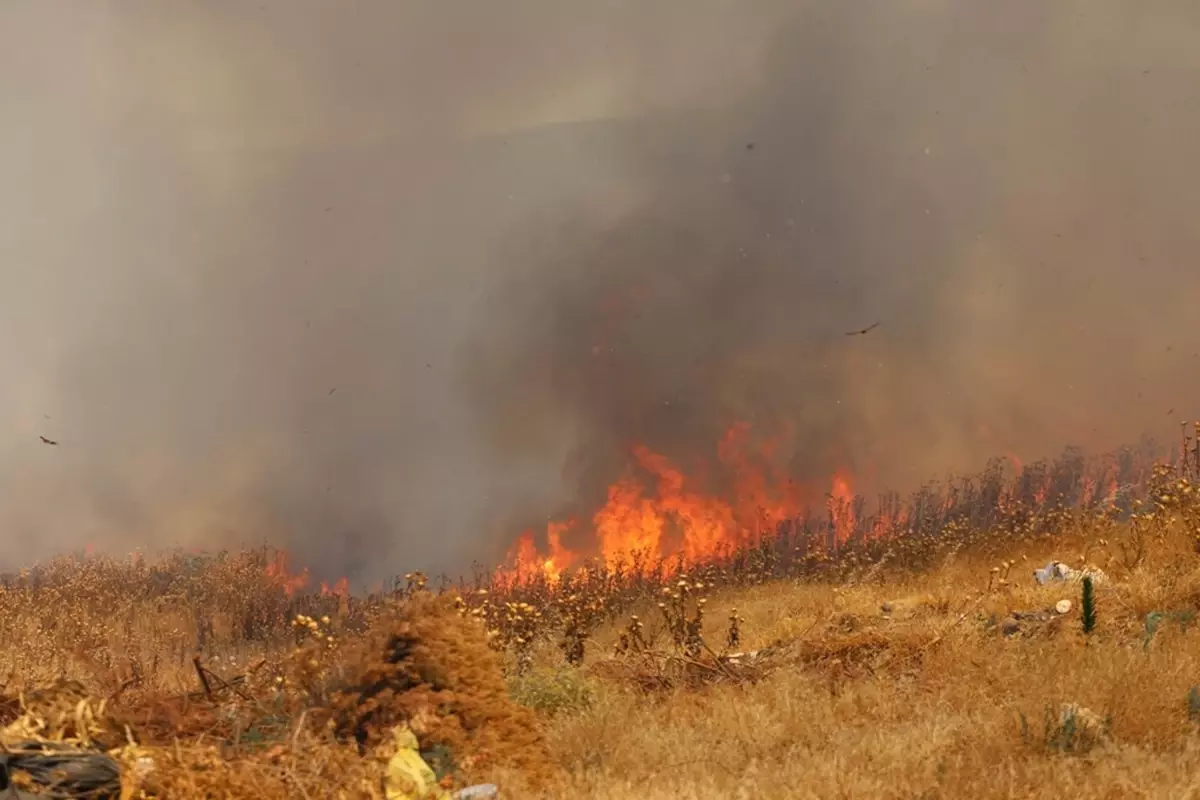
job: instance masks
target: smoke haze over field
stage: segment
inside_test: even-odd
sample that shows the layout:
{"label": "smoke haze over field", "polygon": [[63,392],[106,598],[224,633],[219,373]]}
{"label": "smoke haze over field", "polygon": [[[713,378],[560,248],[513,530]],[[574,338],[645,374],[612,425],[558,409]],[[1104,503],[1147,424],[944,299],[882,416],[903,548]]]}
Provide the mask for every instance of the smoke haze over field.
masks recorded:
{"label": "smoke haze over field", "polygon": [[[635,441],[683,462],[709,455],[731,419],[753,420],[762,431],[786,430],[790,473],[821,486],[836,467],[897,488],[1010,451],[1036,458],[1072,442],[1098,448],[1171,430],[1200,391],[1199,158],[1200,6],[1185,2],[717,2],[375,2],[90,2],[9,1],[0,8],[0,365],[0,519],[12,564],[89,543],[108,548],[279,542],[322,572],[370,580],[415,567],[437,569],[494,556],[522,524],[593,505]],[[880,321],[867,336],[843,334]]]}

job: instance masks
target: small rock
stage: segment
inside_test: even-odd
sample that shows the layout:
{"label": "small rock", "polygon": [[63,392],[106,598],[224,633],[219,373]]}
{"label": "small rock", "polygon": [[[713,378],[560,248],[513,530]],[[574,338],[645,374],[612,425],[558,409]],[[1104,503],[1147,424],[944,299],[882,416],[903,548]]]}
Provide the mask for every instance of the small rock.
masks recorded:
{"label": "small rock", "polygon": [[1071,601],[1067,599],[1062,599],[1056,603],[1055,610],[1058,614],[1063,615],[1069,613],[1072,607]]}
{"label": "small rock", "polygon": [[1001,624],[1000,628],[1003,635],[1010,636],[1020,633],[1021,629],[1020,622],[1016,619],[1011,617],[1005,619]]}

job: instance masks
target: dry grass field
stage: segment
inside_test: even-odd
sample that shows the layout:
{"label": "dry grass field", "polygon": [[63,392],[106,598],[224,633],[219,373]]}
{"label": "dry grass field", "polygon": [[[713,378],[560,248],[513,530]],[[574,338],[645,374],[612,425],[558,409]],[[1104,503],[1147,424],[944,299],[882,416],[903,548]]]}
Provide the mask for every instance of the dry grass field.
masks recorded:
{"label": "dry grass field", "polygon": [[[1100,622],[1091,638],[1083,636],[1077,610],[1007,638],[984,621],[1016,610],[1044,608],[1063,598],[1079,599],[1076,589],[1020,587],[987,593],[988,561],[962,559],[921,578],[838,590],[833,587],[765,586],[713,603],[718,613],[736,599],[754,645],[780,638],[801,642],[801,656],[754,685],[718,685],[699,692],[674,691],[656,699],[600,683],[592,706],[559,715],[548,724],[556,762],[569,771],[567,796],[606,798],[801,797],[1192,797],[1200,793],[1195,777],[1200,766],[1199,709],[1187,699],[1200,674],[1200,645],[1193,634],[1166,627],[1143,647],[1144,615],[1156,609],[1196,609],[1200,599],[1200,577],[1193,554],[1163,552],[1148,569],[1118,583],[1097,600]],[[1096,714],[1104,730],[1065,730],[1060,717],[1068,704],[1079,704],[1081,722]],[[880,605],[899,598],[894,614],[882,615]]]}
{"label": "dry grass field", "polygon": [[1200,421],[1200,15],[1200,0],[986,0],[216,1],[0,0],[0,530],[0,800],[920,800],[1200,798]]}
{"label": "dry grass field", "polygon": [[[1095,508],[1012,512],[1004,525],[986,531],[946,522],[935,535],[841,543],[836,553],[815,550],[783,562],[766,542],[705,567],[585,567],[573,575],[495,579],[433,592],[417,574],[389,592],[368,597],[298,592],[270,551],[162,559],[64,558],[9,577],[0,594],[1,725],[4,745],[55,740],[110,754],[121,767],[122,797],[381,797],[391,727],[406,722],[447,786],[492,781],[506,798],[1043,797],[1200,797],[1200,639],[1191,624],[1200,607],[1200,502],[1193,491],[1195,467],[1186,461],[1151,474],[1130,514]],[[1032,571],[1053,559],[1099,568],[1086,604],[1082,580],[1038,585]],[[14,781],[37,784],[18,769]],[[1085,633],[1084,606],[1095,622]]]}

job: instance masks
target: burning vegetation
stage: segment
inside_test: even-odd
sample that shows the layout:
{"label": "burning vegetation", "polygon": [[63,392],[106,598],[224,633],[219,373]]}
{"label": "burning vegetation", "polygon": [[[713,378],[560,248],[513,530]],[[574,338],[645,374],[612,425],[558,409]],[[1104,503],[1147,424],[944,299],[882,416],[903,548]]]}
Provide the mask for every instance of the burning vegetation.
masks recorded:
{"label": "burning vegetation", "polygon": [[[638,564],[672,564],[676,568],[728,562],[739,553],[767,549],[783,560],[893,542],[960,525],[982,530],[998,530],[1026,524],[1057,509],[1102,509],[1126,515],[1149,478],[1155,458],[1166,453],[1152,441],[1102,456],[1086,457],[1080,449],[1068,448],[1058,459],[1022,465],[1014,456],[994,459],[976,476],[926,484],[906,498],[896,493],[880,493],[872,504],[855,492],[855,479],[848,471],[836,471],[823,491],[786,477],[775,458],[779,441],[769,439],[752,449],[749,424],[739,423],[730,428],[717,447],[716,463],[724,479],[724,490],[710,490],[709,465],[698,463],[696,473],[686,473],[668,458],[642,445],[631,446],[628,469],[608,487],[606,501],[587,518],[549,521],[543,533],[529,529],[519,536],[494,580],[502,584],[523,583],[539,576],[556,585],[566,571],[591,563],[614,569],[635,559]],[[1185,425],[1183,443],[1171,456],[1180,464],[1192,440]]]}
{"label": "burning vegetation", "polygon": [[[599,722],[599,703],[688,703],[686,693],[766,692],[781,679],[826,687],[829,703],[874,681],[934,681],[954,648],[988,648],[992,637],[1063,642],[1070,601],[1048,610],[1011,610],[1033,598],[1013,571],[1017,554],[1082,550],[1079,575],[1107,575],[1097,590],[1087,576],[1082,608],[1091,647],[1119,646],[1149,608],[1143,639],[1150,643],[1164,620],[1184,622],[1200,595],[1200,447],[1191,427],[1161,462],[1151,443],[1091,459],[1072,449],[1053,461],[1020,466],[996,459],[981,475],[924,487],[907,498],[881,497],[869,513],[847,477],[836,476],[820,511],[750,464],[741,425],[723,441],[719,456],[734,468],[728,496],[702,494],[670,461],[641,446],[633,450],[634,471],[615,482],[589,527],[564,523],[519,539],[513,564],[457,581],[443,577],[433,586],[417,572],[366,595],[347,592],[345,582],[315,586],[280,553],[268,549],[153,559],[88,555],[60,558],[7,577],[0,591],[0,630],[11,644],[3,660],[11,676],[0,702],[1,740],[20,751],[35,774],[20,779],[36,788],[41,762],[29,742],[59,741],[53,760],[107,752],[128,796],[209,797],[251,792],[260,797],[316,796],[380,797],[390,731],[400,724],[415,731],[422,753],[446,786],[491,779],[521,796],[596,788],[577,767],[590,758],[568,734]],[[958,558],[971,571],[1002,556],[1002,566],[983,569],[981,589],[936,583],[924,594],[863,609],[863,598],[949,573],[938,568]],[[1037,747],[1096,747],[1112,735],[1106,722],[1084,740],[1056,728]],[[779,603],[802,603],[770,624],[762,615]],[[1175,565],[1162,582],[1146,571],[1162,562]],[[1129,740],[1150,741],[1135,728],[1122,732]]]}
{"label": "burning vegetation", "polygon": [[[1149,12],[1134,3],[797,3],[731,3],[358,4],[353,15],[325,3],[185,3],[147,15],[126,4],[5,3],[0,40],[13,131],[0,146],[5,390],[0,399],[11,446],[0,451],[0,509],[19,556],[0,582],[0,792],[60,797],[86,777],[91,798],[384,798],[396,748],[429,766],[446,791],[488,781],[507,799],[688,800],[728,797],[1194,796],[1200,760],[1200,425],[1105,454],[1200,393],[1196,329],[1200,3]],[[200,551],[113,555],[153,541]]]}

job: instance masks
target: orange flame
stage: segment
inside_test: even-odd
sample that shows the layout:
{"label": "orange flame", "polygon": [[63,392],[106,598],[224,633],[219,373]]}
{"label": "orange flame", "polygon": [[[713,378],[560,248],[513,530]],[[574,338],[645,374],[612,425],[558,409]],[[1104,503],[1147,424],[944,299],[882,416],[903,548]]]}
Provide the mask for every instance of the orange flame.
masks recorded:
{"label": "orange flame", "polygon": [[[804,510],[804,488],[786,479],[777,467],[784,436],[768,438],[753,446],[750,424],[737,421],[718,442],[717,455],[729,492],[707,492],[696,474],[688,475],[667,457],[641,444],[631,447],[632,463],[629,469],[608,487],[606,502],[590,516],[594,540],[580,551],[568,549],[563,543],[566,533],[573,532],[575,542],[588,533],[577,531],[574,521],[548,524],[545,548],[539,550],[533,531],[525,531],[514,544],[498,577],[501,584],[542,574],[555,584],[564,570],[578,563],[587,554],[599,556],[609,567],[634,556],[652,561],[678,556],[693,564],[712,560],[742,545],[753,544],[774,533],[780,525],[799,516]],[[855,525],[850,475],[839,472],[834,478],[833,496],[837,498],[839,538],[848,538]]]}
{"label": "orange flame", "polygon": [[557,584],[561,576],[563,570],[575,563],[577,556],[562,544],[562,538],[574,525],[574,520],[563,522],[550,522],[547,527],[547,543],[549,550],[549,557],[543,561],[542,569],[552,585]]}
{"label": "orange flame", "polygon": [[345,596],[349,593],[348,586],[349,583],[347,577],[342,577],[331,586],[325,582],[321,582],[320,587],[320,594],[324,596],[330,596],[341,597]]}
{"label": "orange flame", "polygon": [[833,475],[829,509],[838,544],[844,543],[849,540],[856,526],[855,511],[853,505],[855,497],[849,476],[839,471]]}
{"label": "orange flame", "polygon": [[910,511],[908,507],[902,505],[898,507],[893,505],[887,508],[881,509],[879,514],[874,523],[872,534],[873,538],[880,538],[889,534],[898,529],[903,529],[908,522]]}
{"label": "orange flame", "polygon": [[655,559],[661,554],[660,546],[664,531],[664,520],[653,500],[643,497],[643,488],[632,478],[626,476],[608,488],[608,501],[593,517],[601,553],[606,563],[614,563],[624,555],[642,554]]}
{"label": "orange flame", "polygon": [[532,530],[524,531],[510,550],[505,566],[497,571],[496,579],[500,583],[509,583],[527,579],[535,573],[537,564],[540,560],[534,540]]}
{"label": "orange flame", "polygon": [[544,576],[552,586],[557,584],[564,570],[576,563],[578,556],[562,543],[563,535],[573,527],[573,520],[559,522],[551,522],[547,524],[546,536],[548,553],[544,554],[538,549],[532,529],[524,531],[509,552],[504,566],[498,570],[494,578],[499,584],[505,585],[528,580],[539,575]]}
{"label": "orange flame", "polygon": [[292,574],[289,569],[287,553],[278,550],[274,555],[272,561],[266,565],[266,575],[280,585],[286,596],[290,597],[308,585],[310,577],[308,569],[304,568],[300,573]]}

